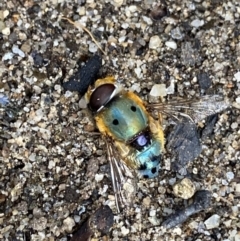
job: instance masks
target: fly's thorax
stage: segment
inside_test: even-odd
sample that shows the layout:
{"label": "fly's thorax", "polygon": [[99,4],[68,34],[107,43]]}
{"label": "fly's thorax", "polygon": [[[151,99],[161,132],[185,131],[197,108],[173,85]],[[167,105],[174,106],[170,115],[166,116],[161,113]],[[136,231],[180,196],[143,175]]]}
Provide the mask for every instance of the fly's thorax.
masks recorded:
{"label": "fly's thorax", "polygon": [[110,136],[113,140],[117,140],[126,143],[130,140],[136,135],[140,132],[148,127],[149,123],[149,115],[146,110],[143,103],[134,93],[130,92],[122,92],[109,101],[105,107],[95,115],[95,118],[98,129],[104,134]]}

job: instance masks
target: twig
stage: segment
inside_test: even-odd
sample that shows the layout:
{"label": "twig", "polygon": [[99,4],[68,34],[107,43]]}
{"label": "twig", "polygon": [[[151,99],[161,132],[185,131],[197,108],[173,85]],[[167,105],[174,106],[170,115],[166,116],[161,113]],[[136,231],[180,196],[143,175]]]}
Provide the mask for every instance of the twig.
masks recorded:
{"label": "twig", "polygon": [[93,41],[102,52],[105,56],[106,54],[106,52],[102,49],[100,45],[96,40],[90,31],[84,26],[80,23],[79,22],[75,22],[66,17],[62,17],[62,19],[64,19],[68,21],[69,23],[73,24],[76,28],[80,28],[87,32],[89,34]]}

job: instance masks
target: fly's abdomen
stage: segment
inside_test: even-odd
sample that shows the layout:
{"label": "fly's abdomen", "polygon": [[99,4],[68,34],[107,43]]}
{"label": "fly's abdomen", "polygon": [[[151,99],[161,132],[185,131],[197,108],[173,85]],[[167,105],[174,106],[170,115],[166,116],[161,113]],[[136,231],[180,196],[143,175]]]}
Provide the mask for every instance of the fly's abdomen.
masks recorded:
{"label": "fly's abdomen", "polygon": [[138,164],[138,171],[140,175],[146,178],[153,178],[157,176],[160,168],[161,155],[163,150],[161,148],[161,142],[160,144],[159,140],[155,140],[153,139],[150,145],[142,150],[136,154],[136,160]]}

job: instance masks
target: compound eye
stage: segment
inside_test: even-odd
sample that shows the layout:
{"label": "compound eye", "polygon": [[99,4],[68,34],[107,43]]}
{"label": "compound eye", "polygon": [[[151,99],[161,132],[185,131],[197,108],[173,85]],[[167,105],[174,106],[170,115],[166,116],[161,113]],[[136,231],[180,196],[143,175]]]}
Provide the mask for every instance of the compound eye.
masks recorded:
{"label": "compound eye", "polygon": [[106,105],[110,100],[111,96],[113,93],[116,87],[112,84],[108,84],[110,83],[101,85],[94,90],[90,98],[89,103],[89,107],[93,112],[97,112],[100,108]]}

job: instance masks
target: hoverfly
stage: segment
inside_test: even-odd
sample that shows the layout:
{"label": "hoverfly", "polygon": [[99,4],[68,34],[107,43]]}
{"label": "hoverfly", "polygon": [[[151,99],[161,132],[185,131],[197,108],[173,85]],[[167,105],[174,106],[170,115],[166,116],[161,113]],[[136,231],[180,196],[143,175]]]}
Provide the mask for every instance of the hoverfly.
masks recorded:
{"label": "hoverfly", "polygon": [[[169,114],[178,118],[175,114],[177,110],[180,116],[188,117],[191,121],[196,123],[208,116],[220,112],[229,106],[217,96],[206,96],[199,100],[194,101],[184,100],[179,100],[175,102],[166,104],[145,104],[134,92],[123,90],[113,77],[105,77],[107,78],[97,80],[93,87],[90,86],[85,96],[89,108],[93,113],[97,127],[106,143],[107,151],[107,155],[110,165],[112,182],[118,213],[120,210],[120,205],[127,205],[131,196],[136,191],[136,177],[153,178],[157,176],[161,166],[161,162],[164,151],[164,135],[161,122],[153,117],[151,113],[156,112],[160,114]],[[180,110],[187,110],[181,113]]]}

